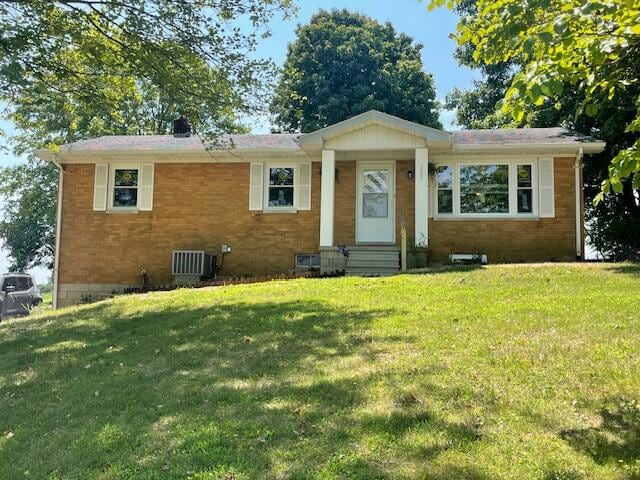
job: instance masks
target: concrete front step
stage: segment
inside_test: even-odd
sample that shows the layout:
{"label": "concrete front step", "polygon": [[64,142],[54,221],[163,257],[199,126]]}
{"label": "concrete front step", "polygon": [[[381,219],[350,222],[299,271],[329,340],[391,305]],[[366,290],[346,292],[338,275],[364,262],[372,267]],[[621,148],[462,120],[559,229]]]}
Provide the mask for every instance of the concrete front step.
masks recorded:
{"label": "concrete front step", "polygon": [[391,275],[395,274],[399,272],[399,268],[365,268],[353,267],[351,268],[347,268],[344,272],[348,275],[372,276],[383,275]]}
{"label": "concrete front step", "polygon": [[392,245],[357,245],[355,246],[346,246],[347,250],[351,252],[354,251],[377,251],[382,252],[380,251],[395,252],[400,252],[400,248],[396,246]]}
{"label": "concrete front step", "polygon": [[400,262],[400,255],[352,255],[350,254],[348,260],[347,258],[347,263],[352,262],[385,262],[395,264]]}
{"label": "concrete front step", "polygon": [[347,260],[345,269],[347,274],[360,275],[390,275],[396,273],[400,270],[400,253],[398,248],[394,246],[359,246],[348,248],[349,256]]}
{"label": "concrete front step", "polygon": [[355,259],[349,258],[347,262],[347,268],[353,267],[366,268],[366,267],[373,268],[381,267],[384,268],[399,268],[399,259],[397,258],[392,260],[378,259]]}
{"label": "concrete front step", "polygon": [[357,258],[355,257],[364,258],[387,258],[391,259],[399,258],[400,252],[398,251],[393,251],[385,250],[381,251],[365,250],[349,250],[349,257]]}

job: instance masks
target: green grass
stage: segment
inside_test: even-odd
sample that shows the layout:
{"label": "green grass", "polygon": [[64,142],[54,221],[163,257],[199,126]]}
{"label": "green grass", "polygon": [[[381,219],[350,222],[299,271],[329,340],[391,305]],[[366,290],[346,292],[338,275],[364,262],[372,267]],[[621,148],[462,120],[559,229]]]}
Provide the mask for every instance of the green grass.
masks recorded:
{"label": "green grass", "polygon": [[326,479],[513,479],[568,480],[640,478],[640,384],[640,267],[631,265],[494,266],[482,269],[382,278],[349,278],[285,281],[123,297],[91,305],[46,312],[0,324],[0,478],[5,479]]}
{"label": "green grass", "polygon": [[52,291],[41,292],[42,299],[42,303],[36,307],[34,307],[33,313],[43,313],[52,309]]}

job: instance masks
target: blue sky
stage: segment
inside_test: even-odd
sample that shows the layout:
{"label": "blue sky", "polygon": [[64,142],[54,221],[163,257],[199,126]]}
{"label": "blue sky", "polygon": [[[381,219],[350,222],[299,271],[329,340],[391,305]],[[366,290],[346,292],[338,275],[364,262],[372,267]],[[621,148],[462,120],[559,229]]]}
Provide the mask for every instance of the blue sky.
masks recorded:
{"label": "blue sky", "polygon": [[[443,7],[432,12],[427,12],[426,3],[415,0],[376,1],[368,0],[326,0],[320,1],[300,0],[298,16],[287,20],[275,19],[270,25],[272,36],[262,41],[258,46],[257,55],[261,57],[271,57],[278,67],[283,64],[287,50],[287,44],[295,39],[295,30],[298,24],[307,23],[312,15],[319,9],[345,8],[365,14],[382,22],[389,21],[400,32],[408,34],[424,46],[422,53],[423,64],[426,71],[433,74],[436,86],[437,97],[440,101],[455,87],[468,89],[473,78],[478,76],[472,70],[459,66],[453,56],[456,43],[448,37],[455,31],[457,16]],[[0,151],[0,166],[12,165],[24,160]],[[441,119],[445,129],[455,129],[451,124],[454,112],[442,112]],[[253,122],[255,133],[268,132],[269,126],[263,119]],[[8,121],[0,120],[0,127],[9,137],[13,132],[12,126]],[[34,272],[39,281],[45,281],[49,274],[45,269],[39,269]],[[0,250],[0,273],[7,268],[6,254]],[[0,144],[7,141],[0,138]]]}
{"label": "blue sky", "polygon": [[[257,52],[259,56],[272,58],[279,67],[283,64],[287,51],[287,44],[295,40],[295,30],[298,24],[308,23],[311,16],[320,9],[344,8],[365,14],[381,22],[389,21],[397,31],[408,34],[423,45],[422,58],[425,70],[433,74],[436,86],[437,99],[442,100],[454,87],[463,88],[470,88],[472,79],[478,77],[478,73],[459,65],[453,56],[456,44],[449,36],[455,31],[458,18],[454,13],[445,8],[439,8],[429,13],[426,7],[427,1],[407,0],[381,1],[363,0],[325,0],[321,1],[299,0],[299,14],[294,18],[285,21],[279,19],[270,23],[271,37],[261,42]],[[441,119],[445,129],[457,129],[451,123],[453,119],[453,112],[442,112]],[[268,125],[263,123],[254,130],[268,132]]]}

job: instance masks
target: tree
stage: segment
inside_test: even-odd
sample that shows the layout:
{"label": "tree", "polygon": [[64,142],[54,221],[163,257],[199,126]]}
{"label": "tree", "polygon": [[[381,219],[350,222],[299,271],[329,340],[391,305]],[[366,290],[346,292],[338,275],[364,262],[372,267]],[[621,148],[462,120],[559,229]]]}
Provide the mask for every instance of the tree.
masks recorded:
{"label": "tree", "polygon": [[[125,73],[137,79],[151,81],[160,77],[166,80],[167,67],[171,72],[171,82],[194,98],[225,100],[227,106],[251,113],[262,97],[257,92],[269,79],[273,64],[268,60],[255,59],[246,53],[254,49],[259,34],[268,34],[266,23],[277,12],[288,13],[292,8],[291,0],[157,0],[34,0],[27,2],[15,0],[0,0],[0,30],[3,34],[0,40],[0,90],[8,98],[34,80],[48,84],[54,79],[79,80],[74,92],[91,96],[93,92],[90,78]],[[105,59],[107,55],[98,49],[106,46],[111,61],[93,61],[89,67],[81,61],[93,55]],[[208,68],[192,69],[194,57]],[[249,25],[249,32],[242,28],[243,22]],[[229,90],[234,91],[232,97],[225,93]]]}
{"label": "tree", "polygon": [[[512,124],[513,120],[500,112],[496,106],[503,98],[518,67],[514,60],[492,64],[486,64],[474,58],[475,47],[471,42],[458,44],[454,56],[459,64],[480,71],[481,79],[472,81],[473,88],[462,91],[456,88],[446,96],[445,107],[450,110],[455,110],[455,123],[465,128],[473,129],[492,128],[498,128]],[[455,10],[463,22],[477,15],[477,0],[461,0],[455,6]]]}
{"label": "tree", "polygon": [[[602,103],[630,94],[635,102],[623,108],[633,110],[633,117],[626,125],[626,132],[635,137],[632,145],[617,152],[609,168],[609,178],[603,182],[599,200],[610,191],[623,193],[625,179],[631,178],[633,189],[640,189],[640,164],[640,84],[638,59],[640,51],[640,4],[634,1],[622,0],[534,0],[524,3],[518,0],[478,0],[478,14],[459,23],[456,37],[461,44],[470,43],[474,45],[474,58],[490,65],[517,59],[521,65],[504,97],[502,111],[511,115],[518,122],[522,120],[528,107],[542,105],[548,101],[555,102],[556,108],[561,109],[565,85],[575,86],[580,100],[575,113],[595,117]],[[429,8],[445,4],[448,0],[431,0]]]}
{"label": "tree", "polygon": [[[238,121],[241,115],[255,113],[263,108],[264,89],[275,72],[269,60],[252,59],[249,54],[269,18],[278,11],[287,13],[292,9],[290,0],[230,0],[226,1],[188,0],[177,2],[166,0],[43,1],[24,2],[0,0],[0,100],[8,105],[4,115],[15,123],[18,133],[10,142],[15,153],[30,155],[26,164],[0,170],[0,196],[4,201],[3,217],[0,221],[0,238],[12,256],[12,269],[24,269],[38,265],[51,265],[54,248],[57,170],[53,166],[44,164],[31,155],[34,149],[106,134],[168,133],[171,120],[184,110],[200,131],[208,133],[247,131]],[[243,19],[249,22],[252,31],[246,35],[239,26]]]}
{"label": "tree", "polygon": [[424,72],[420,54],[423,45],[414,43],[410,36],[396,32],[390,23],[381,24],[366,16],[344,10],[320,11],[312,17],[309,24],[297,28],[295,41],[290,46],[271,107],[275,125],[280,129],[291,132],[310,132],[371,109],[375,109],[426,125],[441,128],[432,76]]}
{"label": "tree", "polygon": [[[556,95],[543,95],[532,102],[526,86],[521,111],[516,117],[510,107],[500,109],[501,102],[514,83],[527,71],[530,60],[523,52],[516,50],[506,59],[497,56],[491,63],[481,54],[476,53],[480,47],[471,39],[460,42],[456,55],[460,63],[481,70],[484,79],[475,83],[474,89],[465,92],[455,91],[447,97],[447,107],[457,109],[456,119],[458,123],[468,128],[481,128],[506,126],[525,126],[540,127],[561,125],[597,136],[607,142],[607,149],[601,154],[589,156],[584,163],[585,193],[587,199],[593,199],[601,192],[602,184],[609,176],[609,165],[617,153],[633,147],[639,135],[626,129],[637,116],[638,87],[619,89],[615,95],[598,96],[598,109],[589,111],[584,107],[588,92],[581,83],[571,82],[569,77],[556,76],[555,80],[559,82]],[[638,190],[633,188],[631,179],[621,179],[622,188],[612,192],[595,205],[587,202],[585,212],[590,242],[606,257],[617,259],[640,257],[640,204],[638,200]],[[487,8],[482,1],[466,0],[456,4],[456,11],[461,15],[459,31],[475,24],[478,16],[486,14]],[[629,78],[637,78],[638,67],[627,62]],[[536,19],[549,20],[545,15],[537,16],[537,10],[532,6],[531,15],[536,15]],[[530,89],[536,90],[534,79]]]}
{"label": "tree", "polygon": [[3,219],[0,223],[0,237],[10,253],[12,262],[10,269],[16,271],[23,271],[35,266],[41,265],[50,267],[55,247],[56,201],[58,172],[54,165],[44,165],[40,162],[31,160],[24,164],[0,170],[0,194],[3,198]]}
{"label": "tree", "polygon": [[[143,133],[160,134],[167,133],[170,124],[181,109],[187,110],[194,121],[204,129],[224,128],[227,132],[245,132],[244,128],[236,123],[233,112],[212,102],[193,98],[186,92],[158,79],[154,81],[134,79],[123,74],[73,78],[53,78],[46,83],[36,80],[22,87],[5,113],[13,122],[19,133],[10,141],[14,152],[28,157],[28,163],[0,170],[0,195],[3,199],[3,212],[0,221],[0,236],[12,259],[11,269],[24,270],[39,265],[51,267],[55,245],[55,229],[58,173],[56,167],[36,159],[31,152],[47,144],[53,146],[86,138],[110,134],[126,135]],[[77,83],[83,80],[90,81],[92,89],[87,95],[84,85]],[[108,45],[103,45],[100,52],[108,52]],[[83,59],[81,66],[89,65],[88,59]],[[194,69],[202,65],[194,59]],[[101,54],[95,61],[106,61]],[[170,70],[165,76],[171,77]]]}

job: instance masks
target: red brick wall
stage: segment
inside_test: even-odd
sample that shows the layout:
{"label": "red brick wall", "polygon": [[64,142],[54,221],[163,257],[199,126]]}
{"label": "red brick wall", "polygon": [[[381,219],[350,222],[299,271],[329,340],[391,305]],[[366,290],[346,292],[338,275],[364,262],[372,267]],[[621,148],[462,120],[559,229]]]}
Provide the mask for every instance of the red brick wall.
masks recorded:
{"label": "red brick wall", "polygon": [[140,271],[145,268],[152,283],[166,283],[171,281],[171,251],[177,249],[195,249],[218,253],[221,243],[229,243],[233,252],[225,256],[222,274],[229,276],[284,272],[294,267],[294,253],[317,253],[319,240],[320,164],[314,162],[312,177],[312,210],[295,213],[265,213],[249,211],[249,163],[220,163],[216,164],[155,164],[154,211],[130,214],[93,212],[94,165],[66,165],[63,195],[60,268],[59,283],[138,283]]}
{"label": "red brick wall", "polygon": [[486,253],[490,262],[572,261],[576,259],[575,236],[575,191],[574,158],[555,158],[554,165],[555,187],[555,218],[546,218],[538,220],[429,220],[429,235],[430,259],[439,262],[445,261],[450,253]]}
{"label": "red brick wall", "polygon": [[[357,163],[353,161],[337,161],[338,179],[335,190],[335,241],[337,245],[355,245],[356,199],[356,181]],[[396,161],[396,243],[400,246],[400,235],[402,220],[406,225],[408,238],[413,238],[414,226],[414,181],[408,179],[407,172],[414,169],[414,161]]]}
{"label": "red brick wall", "polygon": [[[59,283],[138,283],[140,271],[145,268],[152,283],[171,282],[171,251],[177,249],[196,249],[217,253],[222,242],[230,244],[234,250],[225,257],[222,274],[226,276],[262,274],[283,272],[293,268],[294,253],[311,253],[319,251],[320,162],[313,163],[312,185],[312,209],[293,214],[252,212],[248,210],[249,163],[157,164],[155,168],[154,211],[133,214],[96,212],[92,211],[93,197],[94,165],[66,165],[63,194]],[[488,253],[490,262],[568,260],[575,259],[575,200],[573,158],[557,158],[555,162],[556,218],[536,220],[477,220],[461,221],[429,220],[431,260],[444,261],[449,253]],[[354,245],[355,238],[356,162],[338,162],[335,207],[335,244]],[[405,218],[410,245],[413,237],[414,221],[414,181],[407,179],[407,171],[413,168],[413,161],[398,161],[396,168],[396,238],[399,246],[401,220]]]}
{"label": "red brick wall", "polygon": [[354,161],[340,161],[336,163],[337,174],[335,188],[335,202],[334,239],[336,245],[355,245],[355,239],[356,189],[356,167],[357,163]]}

